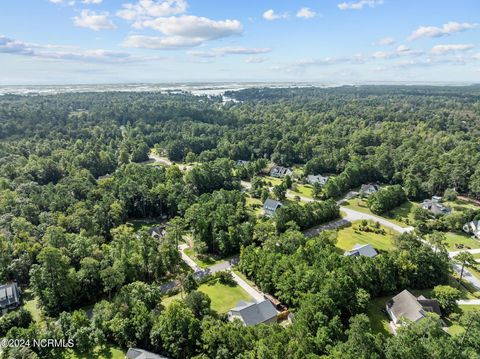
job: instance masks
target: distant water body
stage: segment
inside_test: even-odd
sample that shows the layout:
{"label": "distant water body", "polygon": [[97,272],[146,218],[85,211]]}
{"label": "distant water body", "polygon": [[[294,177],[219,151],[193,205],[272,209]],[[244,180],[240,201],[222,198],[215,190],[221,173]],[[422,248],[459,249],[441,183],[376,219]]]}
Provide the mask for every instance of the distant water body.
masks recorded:
{"label": "distant water body", "polygon": [[338,84],[318,83],[270,83],[267,82],[263,83],[182,83],[160,84],[113,84],[91,85],[46,85],[18,86],[0,86],[0,95],[12,94],[17,95],[44,95],[66,93],[106,92],[149,92],[176,93],[187,92],[195,95],[220,96],[229,91],[236,91],[249,88],[267,87],[274,88],[313,87],[331,87],[342,86]]}

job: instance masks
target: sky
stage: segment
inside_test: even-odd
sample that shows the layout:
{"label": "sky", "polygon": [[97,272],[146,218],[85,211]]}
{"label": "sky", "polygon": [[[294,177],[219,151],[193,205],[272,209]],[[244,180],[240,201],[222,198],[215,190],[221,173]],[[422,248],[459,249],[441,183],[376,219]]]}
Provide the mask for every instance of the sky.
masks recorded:
{"label": "sky", "polygon": [[219,81],[229,82],[252,81],[343,83],[387,82],[435,82],[462,83],[480,82],[480,0],[475,0],[2,0],[0,15],[0,85],[194,82]]}

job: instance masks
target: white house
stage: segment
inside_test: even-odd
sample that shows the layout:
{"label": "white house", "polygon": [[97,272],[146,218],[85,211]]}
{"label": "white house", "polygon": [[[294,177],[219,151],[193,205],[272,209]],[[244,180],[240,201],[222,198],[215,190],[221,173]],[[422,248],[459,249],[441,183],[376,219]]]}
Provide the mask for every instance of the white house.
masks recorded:
{"label": "white house", "polygon": [[478,239],[480,239],[480,220],[475,220],[465,224],[463,227],[463,229],[466,233],[471,234],[477,238]]}

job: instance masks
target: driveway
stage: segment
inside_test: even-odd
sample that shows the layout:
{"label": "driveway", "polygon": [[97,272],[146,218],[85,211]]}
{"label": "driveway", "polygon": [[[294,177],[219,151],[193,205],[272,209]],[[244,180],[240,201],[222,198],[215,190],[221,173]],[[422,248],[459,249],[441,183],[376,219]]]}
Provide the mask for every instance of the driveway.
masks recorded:
{"label": "driveway", "polygon": [[347,215],[343,218],[350,222],[361,220],[370,220],[378,222],[382,225],[386,227],[390,228],[400,233],[406,233],[411,232],[415,229],[412,227],[402,227],[385,219],[381,217],[377,217],[377,216],[365,213],[356,211],[346,207],[341,206],[340,209],[342,211]]}

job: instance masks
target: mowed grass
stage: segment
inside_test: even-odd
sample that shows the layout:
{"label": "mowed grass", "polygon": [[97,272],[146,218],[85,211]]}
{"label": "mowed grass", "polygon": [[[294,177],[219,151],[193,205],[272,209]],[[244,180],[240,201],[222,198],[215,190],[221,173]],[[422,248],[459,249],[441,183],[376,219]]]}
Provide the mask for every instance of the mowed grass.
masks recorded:
{"label": "mowed grass", "polygon": [[313,193],[313,189],[311,185],[309,184],[303,185],[297,184],[293,186],[296,190],[290,190],[290,193],[301,196],[309,198],[313,198],[312,191]]}
{"label": "mowed grass", "polygon": [[455,211],[464,211],[468,209],[480,209],[480,207],[475,204],[465,201],[457,199],[453,201],[445,201],[444,204],[449,207],[453,209]]}
{"label": "mowed grass", "polygon": [[[464,249],[473,249],[480,248],[480,241],[471,237],[471,236],[461,233],[449,232],[445,234],[446,236],[446,243],[448,251],[458,251]],[[464,248],[459,248],[455,247],[455,244],[463,244]]]}
{"label": "mowed grass", "polygon": [[367,309],[367,314],[370,320],[371,328],[374,333],[379,333],[387,335],[392,335],[391,330],[389,326],[390,319],[386,313],[386,304],[392,297],[379,297],[372,300],[371,301]]}
{"label": "mowed grass", "polygon": [[412,212],[416,205],[415,203],[408,201],[401,205],[382,215],[377,215],[371,212],[367,205],[366,200],[359,198],[353,198],[342,204],[343,206],[356,211],[384,218],[395,224],[396,224],[402,227],[406,227],[410,226],[413,221],[413,216]]}
{"label": "mowed grass", "polygon": [[80,354],[70,349],[65,351],[63,354],[63,358],[68,359],[124,359],[125,355],[124,351],[111,345],[106,345],[101,347],[97,346],[92,353],[84,354]]}
{"label": "mowed grass", "polygon": [[[211,308],[219,313],[225,313],[229,310],[237,305],[240,300],[247,301],[251,301],[252,299],[249,294],[240,287],[241,286],[235,285],[231,286],[222,284],[217,281],[212,281],[199,286],[198,290],[208,295],[211,300]],[[163,298],[162,303],[166,308],[175,300],[182,300],[182,296],[181,292],[172,296]],[[185,297],[184,293],[183,297]]]}
{"label": "mowed grass", "polygon": [[387,251],[394,249],[394,238],[396,233],[392,230],[386,227],[382,226],[380,228],[384,229],[386,234],[379,234],[371,232],[364,232],[357,229],[361,221],[352,222],[352,226],[339,230],[338,233],[337,242],[336,246],[344,251],[349,250],[356,244],[371,244],[375,249]]}

